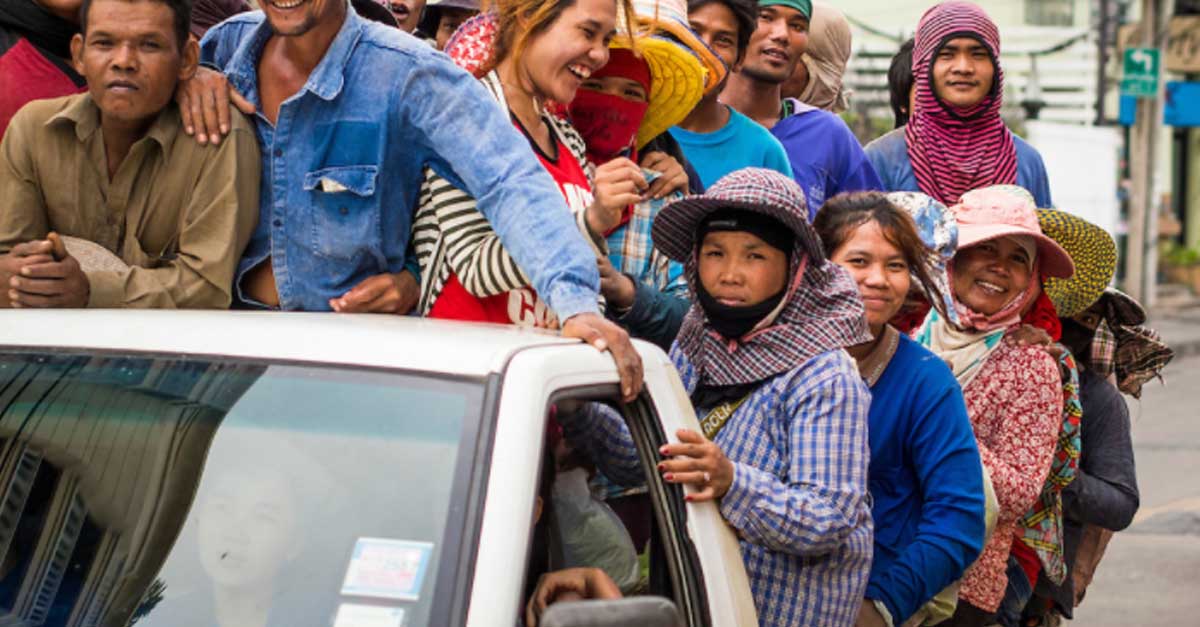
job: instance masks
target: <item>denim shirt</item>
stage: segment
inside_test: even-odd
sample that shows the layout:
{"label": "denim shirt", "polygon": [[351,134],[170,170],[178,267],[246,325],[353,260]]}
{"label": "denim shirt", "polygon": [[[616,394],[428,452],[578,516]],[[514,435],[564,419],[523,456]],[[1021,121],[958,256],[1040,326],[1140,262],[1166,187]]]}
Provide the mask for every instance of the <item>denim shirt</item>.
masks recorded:
{"label": "denim shirt", "polygon": [[582,239],[559,191],[524,139],[478,81],[423,42],[401,31],[364,20],[348,7],[345,23],[302,89],[282,103],[275,126],[262,114],[256,67],[272,31],[262,12],[243,13],[208,31],[201,43],[201,62],[224,72],[233,87],[257,107],[255,124],[262,155],[260,221],[237,269],[237,295],[243,303],[261,306],[241,292],[242,277],[269,256],[283,310],[329,310],[328,302],[372,275],[403,270],[424,164],[473,196],[506,247],[562,321],[583,312],[597,312],[599,277],[593,254]]}

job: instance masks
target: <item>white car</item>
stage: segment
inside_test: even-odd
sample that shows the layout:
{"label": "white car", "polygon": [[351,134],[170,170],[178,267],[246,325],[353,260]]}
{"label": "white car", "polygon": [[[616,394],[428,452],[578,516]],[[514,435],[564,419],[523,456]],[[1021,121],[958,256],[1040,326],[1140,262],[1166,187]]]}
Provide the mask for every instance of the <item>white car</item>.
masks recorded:
{"label": "white car", "polygon": [[[645,595],[666,598],[676,622],[689,627],[757,625],[737,541],[712,503],[686,503],[680,486],[664,484],[654,469],[658,448],[680,428],[699,429],[691,405],[665,353],[650,344],[636,342],[645,366],[645,392],[632,405],[618,403],[617,372],[608,355],[556,335],[503,327],[381,316],[256,312],[12,311],[0,316],[0,487],[0,624],[71,626],[311,625],[336,627],[503,626],[519,625],[526,599],[547,422],[553,404],[566,398],[608,401],[625,415],[643,456],[654,519]],[[635,599],[556,605],[542,617],[545,625],[600,625],[616,615],[623,625],[652,625],[661,605]]]}

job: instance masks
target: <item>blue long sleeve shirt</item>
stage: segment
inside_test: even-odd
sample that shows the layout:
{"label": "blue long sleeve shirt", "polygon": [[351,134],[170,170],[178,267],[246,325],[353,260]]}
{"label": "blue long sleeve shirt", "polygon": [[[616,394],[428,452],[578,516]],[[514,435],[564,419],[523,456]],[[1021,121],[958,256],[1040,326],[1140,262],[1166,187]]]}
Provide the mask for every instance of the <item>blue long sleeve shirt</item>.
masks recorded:
{"label": "blue long sleeve shirt", "polygon": [[255,306],[240,289],[244,273],[270,257],[282,309],[329,310],[328,302],[372,275],[403,270],[424,164],[473,196],[508,251],[531,278],[537,291],[563,320],[582,312],[597,312],[599,278],[592,252],[581,238],[561,194],[524,139],[480,83],[423,42],[396,29],[364,20],[350,9],[339,32],[301,90],[283,102],[274,125],[262,113],[257,66],[272,31],[262,12],[243,13],[208,31],[201,43],[201,62],[224,71],[232,86],[258,108],[255,125],[262,156],[260,219],[236,273],[238,300]]}
{"label": "blue long sleeve shirt", "polygon": [[[869,143],[864,150],[880,178],[885,191],[920,191],[907,150],[904,126],[886,134]],[[1043,160],[1035,148],[1014,133],[1013,137],[1017,156],[1017,185],[1026,189],[1033,195],[1038,207],[1045,208],[1053,207],[1047,173]]]}
{"label": "blue long sleeve shirt", "polygon": [[946,586],[959,578],[982,551],[985,528],[985,508],[981,460],[960,386],[944,362],[908,337],[901,336],[896,353],[871,390],[872,400],[869,413],[870,470],[869,487],[873,501],[872,517],[875,522],[874,555],[866,596],[883,602],[898,625],[903,622]]}
{"label": "blue long sleeve shirt", "polygon": [[[721,514],[738,533],[742,555],[760,622],[765,627],[844,627],[853,624],[862,602],[870,566],[872,534],[867,493],[867,412],[871,397],[850,355],[839,349],[815,356],[794,369],[763,382],[738,407],[714,439],[735,468],[732,486],[719,503]],[[640,485],[644,480],[636,448],[622,417],[603,405],[592,405],[577,416],[559,415],[567,439],[587,452],[609,478],[622,485]],[[686,390],[691,393],[699,383],[696,372],[683,353],[676,348],[670,353]],[[700,416],[713,408],[696,408]]]}

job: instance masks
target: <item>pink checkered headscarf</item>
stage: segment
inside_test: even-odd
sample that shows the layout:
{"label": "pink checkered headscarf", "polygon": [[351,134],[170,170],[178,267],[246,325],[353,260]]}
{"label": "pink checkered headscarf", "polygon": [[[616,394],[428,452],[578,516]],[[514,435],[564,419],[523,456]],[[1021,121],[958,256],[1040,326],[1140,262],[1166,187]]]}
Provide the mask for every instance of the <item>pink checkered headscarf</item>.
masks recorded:
{"label": "pink checkered headscarf", "polygon": [[[999,62],[1000,45],[998,28],[980,7],[969,2],[954,0],[936,5],[927,11],[918,25],[913,52],[913,72],[916,88],[913,113],[906,130],[907,149],[920,190],[947,205],[956,204],[965,192],[985,186],[1017,183],[1017,159],[1013,136],[1000,117],[1003,88],[1003,72]],[[995,69],[992,90],[984,100],[970,109],[960,109],[942,101],[936,96],[932,83],[932,68],[935,56],[948,41],[960,37],[973,37],[989,49]]]}

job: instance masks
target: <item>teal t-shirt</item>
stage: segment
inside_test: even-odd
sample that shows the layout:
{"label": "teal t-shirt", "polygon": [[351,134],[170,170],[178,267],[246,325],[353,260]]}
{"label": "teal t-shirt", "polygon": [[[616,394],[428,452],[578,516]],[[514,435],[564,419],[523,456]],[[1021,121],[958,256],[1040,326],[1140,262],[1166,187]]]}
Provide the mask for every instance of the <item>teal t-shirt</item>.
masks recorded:
{"label": "teal t-shirt", "polygon": [[673,126],[669,132],[681,147],[686,158],[698,173],[705,188],[711,187],[717,180],[729,173],[747,167],[759,167],[772,169],[791,177],[792,171],[786,151],[780,142],[769,131],[746,116],[727,106],[731,115],[726,125],[714,133],[696,133]]}

